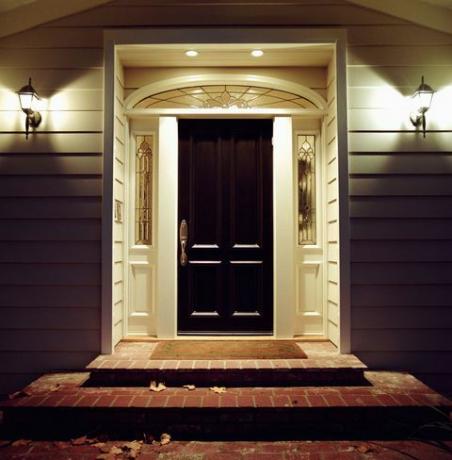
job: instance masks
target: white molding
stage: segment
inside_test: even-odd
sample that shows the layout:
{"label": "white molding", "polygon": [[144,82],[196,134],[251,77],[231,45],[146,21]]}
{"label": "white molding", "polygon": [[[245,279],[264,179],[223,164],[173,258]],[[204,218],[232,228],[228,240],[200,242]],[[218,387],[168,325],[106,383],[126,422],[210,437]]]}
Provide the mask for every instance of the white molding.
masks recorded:
{"label": "white molding", "polygon": [[[338,130],[341,236],[341,270],[345,269],[344,276],[341,275],[341,319],[341,352],[347,352],[350,348],[350,280],[349,265],[350,261],[348,209],[348,160],[347,137],[346,74],[345,58],[346,32],[343,28],[308,28],[304,27],[276,28],[222,28],[218,27],[196,28],[178,28],[112,29],[104,31],[105,83],[105,106],[103,199],[102,244],[102,353],[111,353],[112,317],[111,290],[112,286],[111,270],[112,266],[112,163],[114,73],[114,47],[129,44],[184,44],[197,43],[259,43],[265,36],[268,43],[295,43],[300,44],[319,43],[336,44],[337,61],[338,109]],[[167,270],[173,273],[173,284],[176,279],[176,248],[170,248],[172,253],[164,254],[160,246],[158,262],[169,263]],[[174,221],[173,235],[167,235],[173,242],[177,237],[177,214],[167,216]],[[276,316],[275,331],[287,331],[292,328],[294,324],[280,325]],[[157,288],[157,308],[166,300],[175,306],[175,298],[161,298]],[[175,318],[169,318],[163,326],[163,336],[168,333],[168,321],[173,323],[173,330],[176,330]],[[177,129],[176,117],[161,117],[160,123],[174,123]],[[176,163],[175,170],[177,179],[177,146],[168,152]],[[172,188],[171,195],[175,194],[177,201],[177,183],[170,178]],[[279,116],[277,120],[291,122],[290,118]],[[158,272],[157,281],[159,287],[163,281]],[[289,235],[295,230],[290,222]],[[159,136],[159,148],[164,143]],[[295,271],[293,266],[291,271],[293,277]],[[158,234],[162,229],[158,224]],[[290,260],[294,255],[288,254]]]}
{"label": "white molding", "polygon": [[273,132],[273,192],[274,220],[273,224],[274,236],[274,262],[273,266],[274,276],[274,333],[277,338],[293,338],[295,330],[295,262],[294,245],[295,241],[294,228],[293,224],[295,220],[293,201],[294,194],[293,173],[293,138],[292,119],[287,117],[275,117]]}
{"label": "white molding", "polygon": [[256,118],[260,117],[264,118],[268,118],[276,116],[296,116],[299,118],[319,118],[327,114],[327,109],[280,109],[264,108],[242,109],[226,109],[218,108],[212,109],[192,108],[182,108],[154,109],[150,108],[146,109],[135,109],[131,108],[124,112],[125,115],[135,118],[143,118],[155,116],[178,116],[178,118],[185,117],[196,116],[196,118],[210,117],[214,116],[217,118]]}
{"label": "white molding", "polygon": [[[244,74],[238,73],[233,75],[229,74],[214,74],[205,73],[171,78],[143,86],[135,91],[126,98],[124,106],[126,111],[133,109],[134,106],[142,100],[154,94],[175,89],[201,85],[252,85],[256,86],[263,85],[267,87],[289,92],[299,95],[313,103],[318,109],[325,110],[327,107],[327,101],[315,91],[303,85],[287,81],[282,79],[255,74]],[[247,110],[241,110],[246,113]],[[227,109],[228,113],[231,110]]]}

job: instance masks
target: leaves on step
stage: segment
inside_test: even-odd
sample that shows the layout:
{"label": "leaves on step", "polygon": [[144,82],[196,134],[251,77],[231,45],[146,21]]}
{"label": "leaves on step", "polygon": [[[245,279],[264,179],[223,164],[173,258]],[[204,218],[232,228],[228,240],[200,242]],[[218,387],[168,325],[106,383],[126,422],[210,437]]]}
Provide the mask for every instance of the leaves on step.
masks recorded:
{"label": "leaves on step", "polygon": [[20,439],[13,441],[11,444],[12,447],[19,447],[26,446],[30,445],[32,441],[31,440],[23,439]]}
{"label": "leaves on step", "polygon": [[18,391],[13,393],[8,396],[9,399],[14,399],[31,396],[32,394],[31,392],[25,389]]}
{"label": "leaves on step", "polygon": [[366,454],[374,451],[374,450],[370,445],[366,444],[361,444],[357,446],[355,446],[356,451],[360,452],[358,453]]}
{"label": "leaves on step", "polygon": [[162,433],[160,437],[160,441],[155,441],[157,440],[152,441],[152,445],[157,446],[163,446],[168,444],[171,442],[171,438],[170,434],[166,433]]}
{"label": "leaves on step", "polygon": [[212,386],[214,387],[210,387],[210,390],[218,394],[226,393],[226,388],[224,387]]}
{"label": "leaves on step", "polygon": [[130,442],[125,442],[119,446],[115,445],[111,446],[108,446],[104,443],[96,443],[104,445],[99,446],[102,453],[97,456],[95,460],[114,460],[119,459],[132,460],[137,459],[140,453],[142,447],[143,441],[134,441]]}
{"label": "leaves on step", "polygon": [[0,440],[0,448],[6,447],[10,445],[11,443],[11,441],[7,440]]}
{"label": "leaves on step", "polygon": [[159,392],[160,392],[166,389],[166,387],[163,382],[162,384],[161,382],[157,383],[156,381],[151,381],[151,383],[149,389],[150,391]]}
{"label": "leaves on step", "polygon": [[191,384],[186,384],[188,385],[183,385],[183,388],[188,389],[186,390],[192,391],[196,389],[196,386]]}
{"label": "leaves on step", "polygon": [[75,446],[86,445],[92,445],[97,443],[98,441],[98,439],[94,438],[87,438],[89,437],[85,435],[80,437],[72,439],[71,440],[71,444]]}

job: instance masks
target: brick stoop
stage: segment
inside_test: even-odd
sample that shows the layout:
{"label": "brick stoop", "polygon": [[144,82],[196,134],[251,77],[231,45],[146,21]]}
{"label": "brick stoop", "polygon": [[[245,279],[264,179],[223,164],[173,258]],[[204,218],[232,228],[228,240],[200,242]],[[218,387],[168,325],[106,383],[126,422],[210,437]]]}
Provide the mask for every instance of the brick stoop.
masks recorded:
{"label": "brick stoop", "polygon": [[157,342],[130,342],[120,343],[112,355],[100,355],[86,367],[91,373],[90,381],[86,384],[94,386],[147,386],[151,380],[157,380],[172,386],[182,386],[188,382],[200,386],[224,385],[231,386],[273,386],[296,385],[367,385],[363,372],[368,368],[354,355],[340,355],[330,342],[300,344],[307,355],[307,359],[295,359],[199,360],[151,360],[150,356]]}
{"label": "brick stoop", "polygon": [[[4,413],[4,426],[11,436],[74,436],[91,433],[111,433],[135,437],[147,433],[169,432],[177,439],[367,439],[371,438],[396,439],[426,427],[438,425],[448,420],[451,402],[426,386],[409,374],[366,371],[365,376],[369,386],[295,386],[241,387],[227,388],[225,393],[217,394],[207,388],[197,388],[191,391],[182,387],[170,387],[157,394],[144,387],[91,387],[86,385],[90,378],[90,373],[49,374],[35,381],[14,398],[3,402],[0,406]],[[438,431],[435,436],[447,439],[447,432]]]}

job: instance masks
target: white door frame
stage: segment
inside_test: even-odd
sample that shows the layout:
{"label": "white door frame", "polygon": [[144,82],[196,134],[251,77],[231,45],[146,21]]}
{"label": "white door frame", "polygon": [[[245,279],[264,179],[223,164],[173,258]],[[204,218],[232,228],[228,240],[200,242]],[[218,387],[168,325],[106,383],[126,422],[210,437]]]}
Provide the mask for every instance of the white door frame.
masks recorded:
{"label": "white door frame", "polygon": [[[102,230],[102,304],[101,327],[101,353],[111,353],[113,347],[112,340],[112,262],[113,182],[114,83],[115,73],[115,45],[140,44],[203,43],[258,43],[263,36],[267,37],[267,43],[335,43],[336,57],[338,139],[339,161],[339,205],[341,244],[340,253],[340,352],[345,353],[350,351],[350,295],[348,189],[348,164],[346,102],[345,30],[337,29],[276,28],[198,29],[159,29],[134,29],[108,30],[104,32],[105,76],[104,150]],[[168,117],[166,126],[161,126],[162,129],[170,129],[171,124],[176,122],[175,117]],[[176,290],[166,289],[168,296],[176,296]],[[172,260],[176,264],[176,257],[170,257],[166,254],[166,261]],[[277,277],[277,260],[273,267]],[[172,190],[177,195],[177,182]],[[174,299],[158,299],[173,303]],[[285,119],[277,117],[283,124]],[[165,262],[158,258],[158,263]]]}

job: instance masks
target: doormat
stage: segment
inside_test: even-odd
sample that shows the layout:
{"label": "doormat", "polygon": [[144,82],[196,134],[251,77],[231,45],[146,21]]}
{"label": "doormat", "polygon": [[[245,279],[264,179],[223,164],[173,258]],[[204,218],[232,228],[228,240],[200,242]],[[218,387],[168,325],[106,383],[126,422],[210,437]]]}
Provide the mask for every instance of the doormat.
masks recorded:
{"label": "doormat", "polygon": [[234,341],[206,340],[172,340],[159,342],[150,356],[150,360],[219,360],[238,359],[242,360],[249,359],[304,359],[308,357],[294,341],[282,340],[238,340]]}

